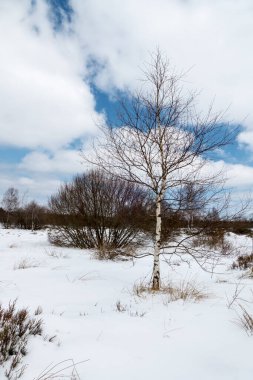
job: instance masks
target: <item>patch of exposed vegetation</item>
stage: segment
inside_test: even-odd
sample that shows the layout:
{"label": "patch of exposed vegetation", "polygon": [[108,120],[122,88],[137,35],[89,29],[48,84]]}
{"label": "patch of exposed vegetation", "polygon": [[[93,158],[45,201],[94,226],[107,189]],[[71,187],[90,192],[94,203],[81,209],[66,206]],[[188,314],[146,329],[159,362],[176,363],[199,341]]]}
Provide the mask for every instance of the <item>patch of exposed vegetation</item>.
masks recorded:
{"label": "patch of exposed vegetation", "polygon": [[42,334],[42,320],[31,317],[27,309],[24,308],[19,310],[16,309],[16,301],[10,302],[7,308],[5,308],[0,304],[0,365],[4,365],[7,364],[7,368],[5,372],[5,375],[8,380],[16,380],[22,376],[26,367],[21,365],[22,359],[27,353],[27,344],[30,337]]}
{"label": "patch of exposed vegetation", "polygon": [[251,254],[247,255],[242,255],[238,256],[238,258],[232,264],[231,268],[233,269],[237,269],[244,270],[253,268],[253,253]]}

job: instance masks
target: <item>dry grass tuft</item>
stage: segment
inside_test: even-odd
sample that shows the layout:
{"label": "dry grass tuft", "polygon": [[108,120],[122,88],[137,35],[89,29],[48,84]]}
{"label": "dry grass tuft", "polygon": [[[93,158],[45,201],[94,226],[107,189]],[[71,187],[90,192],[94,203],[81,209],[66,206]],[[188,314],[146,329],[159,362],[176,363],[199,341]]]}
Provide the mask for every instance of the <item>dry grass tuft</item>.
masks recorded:
{"label": "dry grass tuft", "polygon": [[118,300],[115,305],[116,307],[116,311],[121,312],[125,312],[127,310],[127,306],[122,304],[120,300]]}
{"label": "dry grass tuft", "polygon": [[250,268],[244,273],[239,277],[242,279],[253,279],[253,267]]}
{"label": "dry grass tuft", "polygon": [[253,335],[253,315],[250,314],[243,306],[239,305],[243,314],[239,315],[237,322],[238,325],[243,328],[243,329],[249,336]]}
{"label": "dry grass tuft", "polygon": [[171,301],[178,301],[176,300],[191,301],[198,302],[208,297],[207,293],[201,285],[196,283],[195,281],[184,280],[179,283],[179,285],[174,285],[172,284],[165,288],[164,290],[166,294],[168,293],[170,302]]}
{"label": "dry grass tuft", "polygon": [[68,255],[62,252],[58,252],[57,250],[51,249],[46,249],[45,252],[46,255],[53,258],[59,259],[63,259],[68,258]]}
{"label": "dry grass tuft", "polygon": [[87,360],[82,361],[77,363],[75,363],[73,359],[68,359],[53,365],[48,366],[45,370],[43,370],[39,376],[33,379],[34,380],[48,380],[55,379],[53,380],[59,379],[80,380],[81,380],[77,370],[77,366],[83,363],[87,362]]}
{"label": "dry grass tuft", "polygon": [[135,283],[133,289],[133,293],[135,296],[142,297],[149,293],[153,293],[155,292],[150,286],[150,284],[145,284],[144,281],[140,281],[139,283]]}
{"label": "dry grass tuft", "polygon": [[137,245],[133,243],[131,245],[130,243],[125,247],[118,248],[107,246],[109,247],[101,247],[95,250],[94,255],[95,258],[99,260],[104,260],[121,261],[125,261],[132,260],[136,252]]}
{"label": "dry grass tuft", "polygon": [[125,313],[125,312],[131,317],[139,317],[141,318],[145,316],[147,312],[138,310],[133,310],[131,305],[126,305],[122,304],[120,300],[118,300],[115,305],[116,307],[116,309],[115,310],[120,313]]}
{"label": "dry grass tuft", "polygon": [[178,285],[172,283],[166,284],[161,286],[159,290],[154,290],[150,285],[146,285],[142,282],[135,284],[133,289],[134,295],[139,296],[137,297],[145,296],[145,294],[153,294],[158,293],[168,295],[168,299],[167,302],[171,302],[179,300],[188,301],[192,301],[197,302],[209,297],[209,295],[202,286],[195,281],[191,280],[182,280]]}
{"label": "dry grass tuft", "polygon": [[38,306],[34,313],[34,315],[37,315],[35,316],[42,314],[43,312],[43,310],[41,306]]}
{"label": "dry grass tuft", "polygon": [[31,268],[35,268],[40,266],[41,264],[37,261],[35,259],[29,258],[22,258],[20,262],[15,264],[14,266],[14,270],[26,269]]}

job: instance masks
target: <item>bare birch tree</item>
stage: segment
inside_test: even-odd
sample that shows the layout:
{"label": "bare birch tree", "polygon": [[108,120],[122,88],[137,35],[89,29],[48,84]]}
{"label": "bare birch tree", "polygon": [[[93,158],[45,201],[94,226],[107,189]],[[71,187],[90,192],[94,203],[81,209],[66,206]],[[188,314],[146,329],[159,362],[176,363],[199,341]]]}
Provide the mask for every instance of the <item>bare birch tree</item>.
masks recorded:
{"label": "bare birch tree", "polygon": [[12,187],[11,187],[6,190],[6,191],[3,196],[2,203],[3,207],[6,212],[6,217],[4,223],[4,227],[9,228],[12,224],[12,217],[14,213],[18,210],[20,203],[19,194],[18,190]]}
{"label": "bare birch tree", "polygon": [[[113,174],[122,179],[130,181],[149,189],[154,196],[156,221],[153,260],[152,285],[154,289],[160,289],[160,260],[161,246],[162,210],[161,206],[164,199],[171,204],[178,196],[178,190],[185,186],[193,183],[195,188],[209,186],[221,179],[211,171],[209,157],[210,153],[224,146],[234,139],[235,132],[222,122],[223,113],[214,113],[211,105],[205,114],[196,112],[197,93],[187,94],[182,85],[182,77],[171,70],[168,60],[157,49],[144,73],[144,79],[142,89],[132,97],[127,97],[120,102],[120,109],[117,125],[101,127],[102,137],[94,143],[95,159],[83,155],[85,159],[97,165],[109,173]],[[205,167],[208,162],[209,167]]]}

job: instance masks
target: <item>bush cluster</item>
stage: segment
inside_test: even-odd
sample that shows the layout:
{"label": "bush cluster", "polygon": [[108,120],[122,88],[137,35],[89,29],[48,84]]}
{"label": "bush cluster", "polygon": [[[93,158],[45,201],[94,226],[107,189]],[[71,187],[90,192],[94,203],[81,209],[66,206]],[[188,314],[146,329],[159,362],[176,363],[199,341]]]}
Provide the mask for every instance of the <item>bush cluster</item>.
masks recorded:
{"label": "bush cluster", "polygon": [[114,256],[115,250],[124,248],[130,244],[136,244],[140,243],[140,233],[143,221],[150,207],[150,201],[149,194],[137,185],[126,182],[107,175],[104,172],[98,171],[91,171],[86,174],[76,176],[72,183],[62,186],[56,195],[52,196],[50,200],[49,205],[52,214],[55,218],[54,223],[49,234],[49,238],[52,243],[57,245],[70,246],[81,248],[97,248],[101,253],[112,251]]}
{"label": "bush cluster", "polygon": [[249,269],[253,267],[253,252],[252,254],[246,255],[242,255],[238,256],[238,257],[235,262],[232,263],[232,269],[239,269],[244,270]]}
{"label": "bush cluster", "polygon": [[21,377],[17,375],[17,373],[21,374],[25,368],[18,368],[22,361],[23,356],[25,356],[27,352],[27,344],[30,336],[42,335],[42,320],[31,317],[27,309],[16,310],[16,301],[10,303],[6,309],[0,304],[0,365],[3,365],[7,362],[11,363],[5,373],[7,379],[12,380],[16,375],[16,378]]}

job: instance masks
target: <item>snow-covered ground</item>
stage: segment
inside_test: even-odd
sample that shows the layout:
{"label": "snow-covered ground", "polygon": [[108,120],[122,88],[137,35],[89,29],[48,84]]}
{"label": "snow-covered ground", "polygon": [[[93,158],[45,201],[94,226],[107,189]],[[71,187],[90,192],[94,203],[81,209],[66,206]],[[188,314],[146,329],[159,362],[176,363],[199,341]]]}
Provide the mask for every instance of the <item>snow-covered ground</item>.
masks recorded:
{"label": "snow-covered ground", "polygon": [[[169,278],[176,284],[183,280],[193,280],[209,294],[208,298],[196,302],[179,300],[169,303],[169,296],[165,294],[149,294],[139,297],[134,293],[134,284],[150,279],[152,262],[150,257],[133,262],[129,261],[112,262],[95,260],[91,251],[53,247],[48,241],[46,231],[37,232],[0,229],[0,300],[3,306],[16,299],[18,307],[28,307],[32,314],[39,305],[43,310],[41,317],[43,321],[43,337],[39,336],[29,339],[28,354],[24,358],[24,364],[29,364],[22,379],[33,380],[49,365],[72,359],[76,362],[87,361],[77,366],[81,380],[155,380],[252,380],[253,372],[253,339],[236,323],[239,311],[238,302],[252,312],[253,300],[252,288],[253,280],[238,279],[242,272],[227,270],[234,258],[224,258],[213,274],[204,272],[192,262],[190,266],[176,258],[173,266],[162,264],[162,274],[164,281]],[[229,308],[229,304],[237,287],[241,292],[238,300]],[[4,379],[4,369],[0,369],[0,380]],[[237,238],[237,245],[242,244],[242,238]],[[67,375],[71,372],[67,370],[61,373]],[[50,343],[50,337],[57,335]],[[245,241],[250,245],[252,241]]]}

